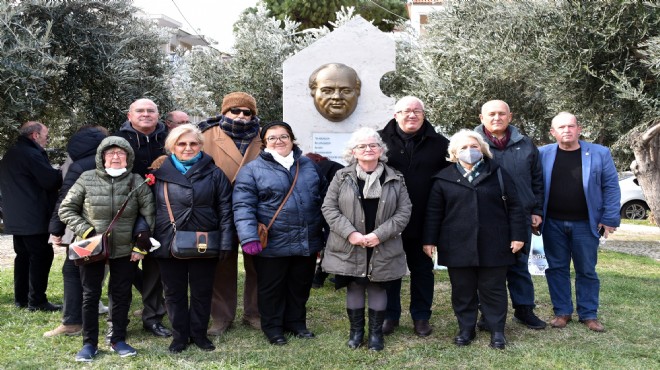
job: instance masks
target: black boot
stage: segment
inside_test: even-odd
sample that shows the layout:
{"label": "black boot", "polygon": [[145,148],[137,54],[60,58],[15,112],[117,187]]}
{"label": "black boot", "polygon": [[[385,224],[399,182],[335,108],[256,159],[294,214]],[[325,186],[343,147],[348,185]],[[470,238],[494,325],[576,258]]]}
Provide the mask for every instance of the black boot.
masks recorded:
{"label": "black boot", "polygon": [[534,314],[533,310],[533,306],[516,306],[514,313],[514,318],[519,322],[525,325],[529,328],[538,330],[546,328],[546,323],[540,319]]}
{"label": "black boot", "polygon": [[348,347],[352,349],[355,349],[361,346],[364,338],[364,326],[365,322],[364,308],[358,309],[346,309],[349,318],[350,326],[350,330],[349,339],[347,343]]}
{"label": "black boot", "polygon": [[386,311],[376,311],[369,308],[369,337],[368,346],[369,350],[379,351],[383,350],[384,346],[384,337],[382,328],[385,315]]}

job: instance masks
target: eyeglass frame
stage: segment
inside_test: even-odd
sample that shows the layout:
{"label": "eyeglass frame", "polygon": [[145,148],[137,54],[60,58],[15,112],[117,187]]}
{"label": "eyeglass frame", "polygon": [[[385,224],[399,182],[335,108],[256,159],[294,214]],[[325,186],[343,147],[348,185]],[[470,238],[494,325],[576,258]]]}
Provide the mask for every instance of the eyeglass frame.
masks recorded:
{"label": "eyeglass frame", "polygon": [[415,109],[417,110],[403,110],[395,112],[398,114],[402,114],[405,116],[409,116],[411,112],[412,113],[416,116],[420,116],[425,114],[425,111],[420,109]]}
{"label": "eyeglass frame", "polygon": [[[367,149],[368,148],[374,151],[380,148],[382,148],[382,144],[378,143],[371,143],[367,144],[360,144],[353,147],[353,149],[358,150],[362,152],[365,152]],[[364,146],[363,148],[359,148],[362,146]]]}
{"label": "eyeglass frame", "polygon": [[250,109],[242,109],[237,107],[233,107],[228,110],[231,112],[231,113],[238,116],[241,112],[246,117],[250,117],[255,113]]}
{"label": "eyeglass frame", "polygon": [[126,151],[119,149],[117,150],[104,152],[104,157],[113,158],[114,158],[115,154],[118,158],[123,158],[127,157],[128,153]]}
{"label": "eyeglass frame", "polygon": [[270,136],[265,138],[265,141],[272,144],[277,142],[279,140],[285,143],[291,140],[291,136],[287,134],[283,134],[279,136]]}

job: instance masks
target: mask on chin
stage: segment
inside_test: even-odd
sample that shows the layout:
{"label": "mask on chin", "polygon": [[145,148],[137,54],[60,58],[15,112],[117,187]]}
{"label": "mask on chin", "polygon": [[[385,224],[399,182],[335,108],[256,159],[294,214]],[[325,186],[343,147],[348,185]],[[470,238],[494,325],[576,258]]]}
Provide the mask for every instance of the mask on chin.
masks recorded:
{"label": "mask on chin", "polygon": [[470,149],[465,149],[458,152],[458,159],[463,162],[472,165],[478,162],[483,158],[483,154],[480,149],[472,148],[468,148]]}
{"label": "mask on chin", "polygon": [[112,177],[117,177],[121,175],[127,171],[127,169],[125,168],[116,169],[110,168],[106,168],[105,171]]}

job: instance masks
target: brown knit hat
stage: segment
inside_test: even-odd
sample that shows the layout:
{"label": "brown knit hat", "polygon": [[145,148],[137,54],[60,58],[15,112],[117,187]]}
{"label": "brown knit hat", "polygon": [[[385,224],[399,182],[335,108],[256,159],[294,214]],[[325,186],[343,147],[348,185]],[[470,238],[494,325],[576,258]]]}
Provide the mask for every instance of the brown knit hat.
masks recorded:
{"label": "brown knit hat", "polygon": [[244,92],[233,92],[224,96],[221,109],[221,113],[224,114],[232,108],[237,107],[246,107],[252,110],[255,117],[258,113],[255,98],[248,94]]}

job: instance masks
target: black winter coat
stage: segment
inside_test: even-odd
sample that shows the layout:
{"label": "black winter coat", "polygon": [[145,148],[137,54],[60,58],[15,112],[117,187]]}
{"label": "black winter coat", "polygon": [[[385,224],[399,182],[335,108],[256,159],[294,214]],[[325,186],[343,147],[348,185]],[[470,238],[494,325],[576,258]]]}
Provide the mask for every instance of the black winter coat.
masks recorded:
{"label": "black winter coat", "polygon": [[192,231],[221,231],[220,249],[224,251],[231,251],[236,250],[237,246],[234,242],[234,232],[232,212],[232,188],[229,181],[222,171],[214,164],[213,159],[203,152],[201,159],[184,174],[177,170],[169,156],[163,162],[161,166],[152,172],[156,178],[156,183],[153,187],[156,199],[156,220],[154,236],[163,246],[151,253],[151,257],[162,258],[171,258],[170,248],[174,236],[164,196],[164,184],[168,183],[168,196],[177,230]]}
{"label": "black winter coat", "polygon": [[503,169],[502,172],[505,192],[507,196],[508,216],[505,210],[500,185],[496,171],[500,165],[486,158],[480,175],[471,183],[460,173],[455,163],[436,174],[428,202],[423,242],[426,245],[437,245],[438,263],[447,267],[504,266],[515,263],[515,257],[510,248],[511,241],[526,241],[525,216],[512,179]]}
{"label": "black winter coat", "polygon": [[130,121],[126,121],[119,130],[112,135],[122,137],[129,142],[135,154],[135,159],[132,172],[143,176],[149,172],[148,168],[154,160],[165,153],[164,148],[165,140],[168,133],[165,126],[162,122],[158,122],[155,130],[151,134],[146,135],[135,130],[131,125]]}
{"label": "black winter coat", "polygon": [[71,137],[67,146],[67,153],[73,162],[69,167],[59,192],[59,196],[53,212],[48,230],[50,234],[57,236],[61,236],[65,234],[66,225],[59,219],[58,210],[60,205],[70,189],[83,172],[96,168],[96,156],[97,148],[101,142],[106,137],[106,133],[95,127],[89,127],[76,133]]}
{"label": "black winter coat", "polygon": [[388,148],[387,156],[388,160],[387,164],[403,174],[413,207],[410,221],[403,233],[403,237],[414,238],[421,238],[428,197],[432,182],[432,176],[451,163],[445,160],[448,156],[447,150],[449,143],[448,139],[436,132],[430,122],[425,120],[417,136],[415,146],[411,154],[406,151],[403,140],[396,131],[398,123],[393,118],[379,133]]}
{"label": "black winter coat", "polygon": [[20,136],[15,144],[5,154],[0,163],[0,190],[3,195],[3,202],[4,232],[13,235],[35,235],[48,233],[48,224],[56,202],[58,189],[62,183],[61,172],[51,166],[46,152],[39,144],[28,138]]}

